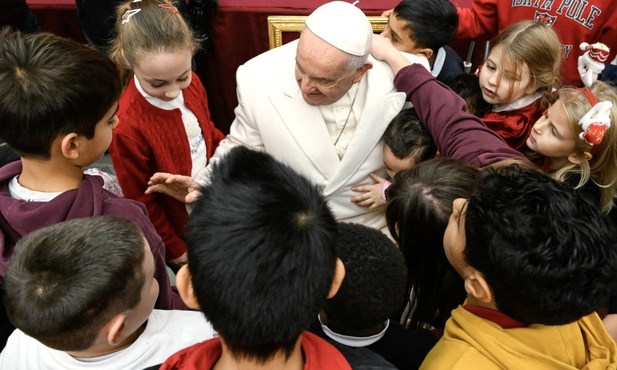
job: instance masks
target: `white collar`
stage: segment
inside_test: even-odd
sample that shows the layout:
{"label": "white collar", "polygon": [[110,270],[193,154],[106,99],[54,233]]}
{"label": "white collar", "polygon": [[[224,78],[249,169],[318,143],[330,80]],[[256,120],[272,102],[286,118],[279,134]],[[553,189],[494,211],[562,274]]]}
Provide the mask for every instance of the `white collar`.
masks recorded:
{"label": "white collar", "polygon": [[494,112],[498,112],[509,111],[517,110],[525,107],[531,104],[539,98],[541,97],[541,93],[537,92],[532,94],[526,95],[512,102],[505,104],[497,106],[491,110]]}
{"label": "white collar", "polygon": [[184,106],[183,92],[181,90],[178,96],[174,100],[167,102],[152,96],[146,93],[141,86],[137,77],[133,75],[136,88],[145,99],[152,105],[158,108],[165,110],[172,110]]}
{"label": "white collar", "polygon": [[371,336],[363,337],[350,336],[339,334],[334,332],[327,326],[322,323],[320,315],[318,315],[318,319],[320,323],[322,329],[327,336],[333,340],[339,343],[352,347],[365,347],[369,345],[373,344],[380,340],[385,334],[389,326],[389,319],[384,324],[384,328],[381,332]]}
{"label": "white collar", "polygon": [[431,70],[431,75],[435,77],[437,77],[440,73],[444,65],[446,57],[446,53],[445,49],[442,47],[438,49],[438,50],[433,66]]}

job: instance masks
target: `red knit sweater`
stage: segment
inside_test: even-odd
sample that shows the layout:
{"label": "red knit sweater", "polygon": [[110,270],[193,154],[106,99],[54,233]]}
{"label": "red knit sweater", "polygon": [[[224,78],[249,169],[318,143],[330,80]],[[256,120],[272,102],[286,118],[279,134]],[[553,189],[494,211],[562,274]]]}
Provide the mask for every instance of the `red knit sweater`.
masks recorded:
{"label": "red knit sweater", "polygon": [[[160,194],[144,194],[149,179],[156,171],[191,176],[192,162],[187,136],[179,109],[165,110],[153,106],[142,96],[131,79],[120,100],[118,115],[120,123],[114,131],[112,143],[109,149],[116,174],[126,198],[135,199],[145,204],[152,222],[165,245],[166,251],[166,259],[173,259],[182,255],[186,250],[184,239],[184,230],[188,215],[184,204],[166,195]],[[197,75],[193,72],[191,85],[183,91],[185,105],[197,116],[206,144],[208,160],[224,136],[214,125],[210,118],[206,92]]]}

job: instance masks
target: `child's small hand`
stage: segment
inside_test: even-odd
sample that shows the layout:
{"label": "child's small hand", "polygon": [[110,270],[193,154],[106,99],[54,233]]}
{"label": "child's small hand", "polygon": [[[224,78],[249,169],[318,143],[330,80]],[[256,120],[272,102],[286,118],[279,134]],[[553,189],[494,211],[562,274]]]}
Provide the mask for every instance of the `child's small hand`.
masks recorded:
{"label": "child's small hand", "polygon": [[370,52],[372,56],[379,60],[384,60],[388,61],[393,55],[400,54],[400,53],[392,44],[390,40],[380,35],[373,35],[372,46]]}
{"label": "child's small hand", "polygon": [[177,175],[173,175],[168,173],[158,172],[151,177],[148,183],[148,187],[145,192],[147,194],[151,194],[156,192],[166,194],[179,201],[189,204],[194,202],[200,194],[199,190],[200,185],[189,176]]}
{"label": "child's small hand", "polygon": [[363,194],[354,197],[350,200],[360,206],[367,207],[370,209],[375,209],[384,205],[386,203],[382,198],[384,184],[387,180],[371,172],[370,177],[377,183],[372,185],[364,185],[352,187],[353,191],[363,192]]}

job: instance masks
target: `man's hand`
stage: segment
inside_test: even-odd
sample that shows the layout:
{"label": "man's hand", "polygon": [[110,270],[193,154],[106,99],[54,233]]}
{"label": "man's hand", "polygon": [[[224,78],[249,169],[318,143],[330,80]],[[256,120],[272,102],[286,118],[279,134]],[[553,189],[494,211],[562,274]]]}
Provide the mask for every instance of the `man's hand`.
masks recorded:
{"label": "man's hand", "polygon": [[151,194],[156,192],[168,195],[177,200],[187,204],[191,204],[199,197],[200,193],[199,191],[200,185],[188,176],[168,174],[170,173],[157,172],[151,177],[148,183],[148,187],[145,192],[147,194]]}
{"label": "man's hand", "polygon": [[354,197],[350,200],[360,206],[367,207],[370,209],[375,209],[380,207],[385,204],[385,200],[382,198],[385,179],[371,172],[370,177],[377,183],[372,185],[364,185],[352,187],[353,191],[363,192],[363,194]]}

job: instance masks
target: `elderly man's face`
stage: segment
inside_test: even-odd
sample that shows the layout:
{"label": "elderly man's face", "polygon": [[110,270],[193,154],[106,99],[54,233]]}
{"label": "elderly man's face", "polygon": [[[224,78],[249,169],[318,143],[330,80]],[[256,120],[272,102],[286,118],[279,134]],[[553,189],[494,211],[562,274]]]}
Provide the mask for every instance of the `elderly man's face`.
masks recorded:
{"label": "elderly man's face", "polygon": [[303,97],[307,104],[314,106],[331,104],[337,101],[351,88],[352,84],[358,82],[364,73],[363,69],[352,71],[349,67],[350,55],[334,47],[315,35],[307,28],[301,34],[296,56],[295,77],[302,92]]}

